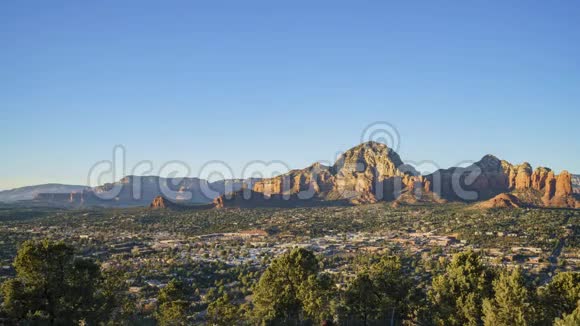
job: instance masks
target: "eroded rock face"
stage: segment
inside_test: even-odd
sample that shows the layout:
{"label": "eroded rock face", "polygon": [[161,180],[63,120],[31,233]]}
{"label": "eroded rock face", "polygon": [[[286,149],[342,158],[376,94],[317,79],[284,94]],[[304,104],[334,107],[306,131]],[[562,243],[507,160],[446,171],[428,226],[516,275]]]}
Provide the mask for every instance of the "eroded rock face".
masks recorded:
{"label": "eroded rock face", "polygon": [[545,191],[548,175],[551,171],[549,168],[541,167],[540,167],[536,169],[532,175],[532,188],[539,191]]}
{"label": "eroded rock face", "polygon": [[[414,180],[408,179],[412,176],[412,171],[405,167],[401,159],[397,153],[383,144],[372,142],[368,142],[353,148],[345,153],[340,157],[332,168],[333,173],[332,184],[332,192],[345,199],[355,200],[358,203],[373,203],[377,201],[398,196],[397,192],[400,192],[409,185],[414,184]],[[388,184],[393,184],[393,189],[389,189]],[[400,182],[389,182],[389,180],[398,181],[400,177]]]}
{"label": "eroded rock face", "polygon": [[253,191],[269,195],[278,194],[286,194],[291,195],[303,192],[309,192],[313,194],[317,194],[323,191],[328,190],[331,185],[331,175],[328,167],[325,166],[318,163],[315,164],[305,169],[299,170],[293,170],[286,174],[277,177],[260,180],[255,182],[252,188]]}
{"label": "eroded rock face", "polygon": [[532,168],[529,163],[526,162],[516,167],[517,173],[516,171],[515,185],[515,189],[517,190],[521,190],[530,188],[532,185]]}
{"label": "eroded rock face", "polygon": [[572,194],[572,190],[571,175],[568,171],[563,171],[562,173],[557,176],[555,197],[564,197],[569,196]]}
{"label": "eroded rock face", "polygon": [[550,207],[575,207],[575,202],[572,195],[571,188],[570,174],[565,171],[558,176],[548,168],[541,167],[532,172],[532,167],[527,162],[520,165],[513,165],[509,162],[500,160],[491,155],[487,155],[478,162],[467,168],[454,168],[438,171],[426,177],[433,185],[430,189],[445,199],[455,201],[479,201],[491,199],[500,194],[507,193],[514,193],[521,201],[531,205],[538,205]]}
{"label": "eroded rock face", "polygon": [[167,199],[161,196],[158,196],[154,198],[149,207],[153,209],[164,209],[173,207],[175,204],[171,202]]}
{"label": "eroded rock face", "polygon": [[344,153],[331,168],[317,163],[303,170],[295,170],[277,177],[263,180],[255,183],[252,189],[255,192],[270,195],[295,195],[302,199],[319,198],[349,201],[354,204],[374,203],[387,197],[393,197],[392,192],[385,193],[387,180],[400,177],[398,189],[406,188],[410,186],[415,187],[416,180],[411,179],[410,169],[404,165],[398,154],[383,144],[372,142],[368,142],[355,147]]}
{"label": "eroded rock face", "polygon": [[563,171],[560,175],[556,176],[553,172],[549,172],[546,182],[546,188],[542,200],[545,206],[554,207],[576,208],[576,201],[574,198],[572,188],[571,174],[567,171]]}

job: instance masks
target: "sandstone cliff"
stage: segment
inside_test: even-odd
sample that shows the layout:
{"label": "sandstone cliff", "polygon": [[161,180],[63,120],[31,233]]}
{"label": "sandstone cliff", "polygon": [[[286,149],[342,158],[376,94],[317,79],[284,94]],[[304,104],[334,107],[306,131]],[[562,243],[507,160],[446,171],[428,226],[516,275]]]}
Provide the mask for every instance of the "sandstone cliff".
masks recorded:
{"label": "sandstone cliff", "polygon": [[571,177],[567,171],[563,171],[559,176],[548,168],[540,167],[534,171],[528,162],[518,165],[513,165],[506,161],[501,160],[491,155],[487,155],[478,162],[467,168],[453,168],[446,170],[440,170],[426,177],[434,184],[439,185],[437,189],[432,186],[431,190],[437,193],[443,198],[450,200],[465,201],[478,201],[487,200],[503,193],[511,193],[528,205],[537,206],[574,208],[576,204],[572,194]]}
{"label": "sandstone cliff", "polygon": [[428,181],[424,178],[416,175],[414,170],[404,165],[398,154],[385,145],[374,142],[368,142],[352,148],[339,157],[333,166],[329,167],[317,163],[305,169],[291,171],[283,175],[258,181],[252,187],[252,194],[258,194],[256,202],[261,202],[264,195],[272,202],[278,199],[289,201],[296,198],[307,203],[326,201],[333,201],[356,204],[362,204],[375,203],[382,200],[392,200],[397,198],[405,191],[410,191],[428,188]]}

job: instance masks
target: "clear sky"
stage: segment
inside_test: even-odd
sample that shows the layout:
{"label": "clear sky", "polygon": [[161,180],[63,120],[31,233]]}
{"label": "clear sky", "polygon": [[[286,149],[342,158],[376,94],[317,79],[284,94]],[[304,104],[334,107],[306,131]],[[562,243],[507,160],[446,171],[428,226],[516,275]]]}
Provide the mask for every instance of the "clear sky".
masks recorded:
{"label": "clear sky", "polygon": [[3,1],[0,6],[0,189],[50,182],[86,184],[88,171],[95,162],[111,159],[113,147],[119,143],[127,149],[128,167],[141,160],[152,160],[156,169],[169,160],[181,160],[191,165],[193,174],[208,160],[224,160],[238,173],[251,160],[280,160],[297,169],[318,160],[334,160],[336,153],[359,143],[365,126],[380,120],[395,125],[400,134],[399,152],[404,160],[431,160],[443,168],[468,160],[477,160],[489,152],[514,163],[528,161],[534,166],[543,165],[580,174],[580,146],[578,139],[580,111],[580,1],[197,1],[52,1]]}

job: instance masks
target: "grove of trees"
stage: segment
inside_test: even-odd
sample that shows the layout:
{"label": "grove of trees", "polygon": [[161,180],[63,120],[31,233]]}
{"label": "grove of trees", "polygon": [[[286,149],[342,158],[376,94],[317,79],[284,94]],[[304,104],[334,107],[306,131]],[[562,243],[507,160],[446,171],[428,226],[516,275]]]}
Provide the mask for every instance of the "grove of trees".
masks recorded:
{"label": "grove of trees", "polygon": [[[313,252],[303,249],[294,249],[272,260],[246,298],[231,297],[225,287],[203,294],[207,303],[203,321],[192,319],[189,312],[192,308],[191,298],[199,296],[191,286],[175,278],[157,293],[154,312],[148,323],[163,325],[188,325],[192,324],[225,325],[472,325],[476,326],[527,325],[580,325],[580,274],[572,272],[559,273],[547,284],[536,286],[522,269],[492,268],[486,265],[478,254],[471,251],[459,253],[434,272],[429,285],[425,288],[420,288],[400,256],[394,255],[373,256],[361,261],[356,273],[345,286],[339,287],[334,277],[323,272],[322,264]],[[144,320],[135,317],[131,301],[127,295],[127,284],[119,275],[103,269],[94,261],[77,257],[73,248],[63,242],[44,241],[26,241],[20,248],[14,262],[16,276],[4,282],[1,287],[0,324],[29,325],[122,325],[143,324]]]}

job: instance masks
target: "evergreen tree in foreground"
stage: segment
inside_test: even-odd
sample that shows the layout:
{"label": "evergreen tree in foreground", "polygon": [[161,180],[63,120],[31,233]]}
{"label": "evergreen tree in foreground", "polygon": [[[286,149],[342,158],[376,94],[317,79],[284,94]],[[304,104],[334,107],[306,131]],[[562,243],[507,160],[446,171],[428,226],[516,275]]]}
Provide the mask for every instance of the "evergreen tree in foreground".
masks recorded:
{"label": "evergreen tree in foreground", "polygon": [[494,294],[493,298],[484,300],[483,307],[484,316],[483,318],[485,326],[522,326],[533,325],[536,321],[536,312],[533,306],[533,298],[531,293],[526,287],[524,283],[524,279],[520,269],[515,269],[512,271],[502,271],[498,278],[493,281],[493,286]]}
{"label": "evergreen tree in foreground", "polygon": [[92,324],[107,320],[117,304],[114,296],[107,296],[113,292],[106,290],[106,283],[101,274],[100,266],[90,260],[75,257],[73,248],[61,242],[44,241],[28,241],[23,243],[18,252],[14,264],[17,274],[15,278],[7,281],[1,287],[5,313],[16,322],[21,322],[53,325],[58,324],[75,324],[81,321]]}
{"label": "evergreen tree in foreground", "polygon": [[283,255],[274,260],[261,277],[254,290],[254,317],[263,324],[274,324],[299,323],[308,320],[318,321],[328,315],[329,300],[333,297],[327,294],[331,289],[332,284],[327,277],[319,274],[319,262],[312,252],[304,249],[295,249]]}
{"label": "evergreen tree in foreground", "polygon": [[457,326],[461,325],[476,326],[482,324],[482,304],[485,299],[491,297],[493,275],[489,269],[485,266],[480,256],[472,251],[468,251],[455,255],[443,274],[434,277],[431,289],[428,294],[429,299],[434,308],[433,315],[433,320],[436,325],[447,326]]}

